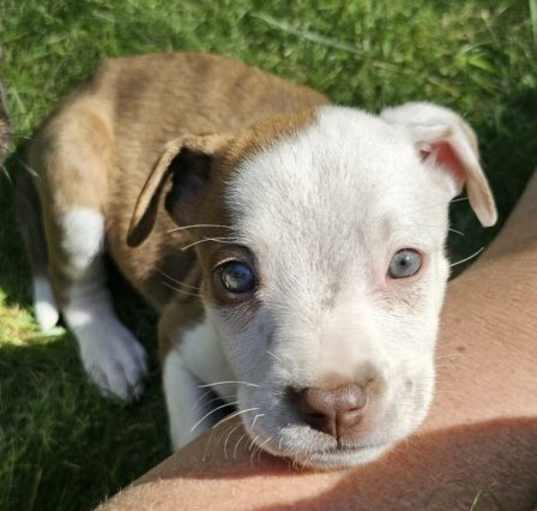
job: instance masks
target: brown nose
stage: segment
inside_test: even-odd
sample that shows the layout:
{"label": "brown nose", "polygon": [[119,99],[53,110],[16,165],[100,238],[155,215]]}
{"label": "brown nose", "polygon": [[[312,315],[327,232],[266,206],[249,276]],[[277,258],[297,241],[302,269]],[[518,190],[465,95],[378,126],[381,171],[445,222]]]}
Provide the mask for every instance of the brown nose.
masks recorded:
{"label": "brown nose", "polygon": [[353,429],[362,419],[368,399],[367,390],[358,384],[352,383],[332,389],[308,388],[296,394],[297,400],[296,404],[303,420],[313,428],[328,434],[338,439],[351,433]]}

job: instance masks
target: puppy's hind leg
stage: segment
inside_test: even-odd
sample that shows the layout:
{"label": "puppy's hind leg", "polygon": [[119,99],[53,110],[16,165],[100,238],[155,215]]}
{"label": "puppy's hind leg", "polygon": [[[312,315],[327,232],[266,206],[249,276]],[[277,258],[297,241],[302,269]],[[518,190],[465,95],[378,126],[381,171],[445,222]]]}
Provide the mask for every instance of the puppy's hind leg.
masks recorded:
{"label": "puppy's hind leg", "polygon": [[59,319],[59,312],[52,288],[48,271],[48,262],[47,245],[43,228],[41,209],[37,192],[32,181],[32,169],[28,168],[17,174],[16,185],[16,210],[19,230],[23,239],[31,267],[33,280],[33,300],[35,317],[39,326],[42,331],[47,331],[56,325]]}
{"label": "puppy's hind leg", "polygon": [[104,394],[126,399],[137,398],[143,390],[142,379],[146,372],[146,355],[142,346],[117,318],[107,284],[104,260],[106,225],[104,213],[107,203],[107,167],[112,144],[108,141],[106,127],[101,119],[84,109],[54,121],[42,137],[34,142],[32,166],[39,169],[41,202],[47,237],[49,272],[64,320],[76,337],[83,365],[90,378]]}

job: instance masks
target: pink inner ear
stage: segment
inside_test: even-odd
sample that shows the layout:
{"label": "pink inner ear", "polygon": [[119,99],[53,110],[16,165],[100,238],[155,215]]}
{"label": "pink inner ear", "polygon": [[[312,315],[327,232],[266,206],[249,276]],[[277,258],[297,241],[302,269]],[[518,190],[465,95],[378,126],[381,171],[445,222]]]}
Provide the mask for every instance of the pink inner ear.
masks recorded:
{"label": "pink inner ear", "polygon": [[456,153],[448,142],[443,141],[432,143],[432,149],[429,153],[434,152],[436,161],[443,166],[450,169],[456,179],[462,182],[466,181],[466,173],[464,167]]}

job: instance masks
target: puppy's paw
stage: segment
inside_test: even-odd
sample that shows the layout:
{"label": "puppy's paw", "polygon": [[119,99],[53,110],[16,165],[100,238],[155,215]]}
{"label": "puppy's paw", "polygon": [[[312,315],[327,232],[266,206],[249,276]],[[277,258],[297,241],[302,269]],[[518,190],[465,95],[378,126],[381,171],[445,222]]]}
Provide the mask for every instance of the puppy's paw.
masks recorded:
{"label": "puppy's paw", "polygon": [[34,311],[37,322],[41,331],[46,332],[50,330],[57,325],[59,318],[59,312],[53,303],[43,301],[34,303]]}
{"label": "puppy's paw", "polygon": [[38,325],[43,332],[46,332],[54,327],[58,323],[59,317],[59,312],[54,297],[50,283],[46,278],[40,277],[36,277],[33,282],[34,294],[34,312]]}
{"label": "puppy's paw", "polygon": [[136,400],[142,395],[144,388],[143,379],[147,372],[147,363],[145,350],[129,331],[118,322],[107,324],[107,329],[96,328],[95,336],[85,334],[84,339],[79,338],[82,363],[89,377],[98,387],[103,395],[107,397],[115,397],[127,401]]}

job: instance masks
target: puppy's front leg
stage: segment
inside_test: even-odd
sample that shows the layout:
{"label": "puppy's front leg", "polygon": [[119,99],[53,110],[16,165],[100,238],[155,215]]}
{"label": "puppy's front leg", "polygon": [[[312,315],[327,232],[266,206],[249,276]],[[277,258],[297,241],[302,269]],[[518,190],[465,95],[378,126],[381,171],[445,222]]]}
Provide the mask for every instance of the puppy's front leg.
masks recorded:
{"label": "puppy's front leg", "polygon": [[173,349],[165,358],[163,366],[163,384],[169,421],[171,443],[174,450],[179,449],[207,430],[212,423],[210,416],[204,417],[210,412],[208,408],[207,389],[201,386],[202,382],[192,374],[185,364],[179,350]]}
{"label": "puppy's front leg", "polygon": [[[216,333],[212,327],[203,317],[203,312],[199,304],[180,303],[172,303],[164,310],[159,323],[159,340],[163,365],[163,384],[169,420],[171,441],[174,450],[182,447],[211,427],[222,414],[231,410],[236,401],[236,386],[233,382],[234,377],[226,362]],[[215,391],[222,400],[215,400],[208,386],[214,384]]]}

